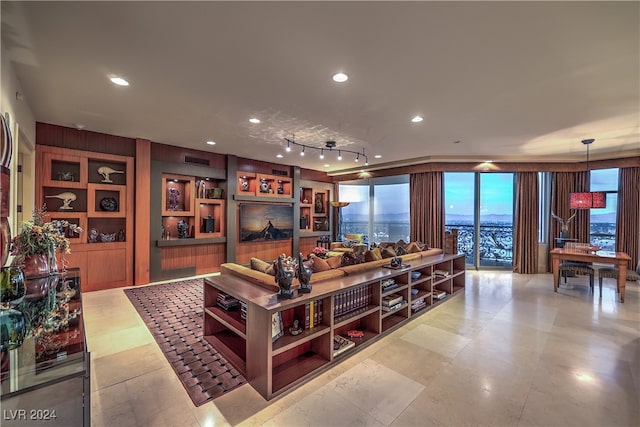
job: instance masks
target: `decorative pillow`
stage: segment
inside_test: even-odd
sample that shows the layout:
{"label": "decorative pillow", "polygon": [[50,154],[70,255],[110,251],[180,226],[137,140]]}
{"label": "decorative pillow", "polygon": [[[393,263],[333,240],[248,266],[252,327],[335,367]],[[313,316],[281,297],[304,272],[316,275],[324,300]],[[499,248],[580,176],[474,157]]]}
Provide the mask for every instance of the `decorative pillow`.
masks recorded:
{"label": "decorative pillow", "polygon": [[396,253],[393,248],[393,247],[390,246],[385,248],[381,251],[381,254],[382,258],[391,258],[396,257]]}
{"label": "decorative pillow", "polygon": [[395,244],[395,246],[401,246],[406,247],[407,243],[405,242],[403,241],[405,240],[399,239]]}
{"label": "decorative pillow", "polygon": [[350,252],[347,252],[342,255],[341,260],[341,267],[352,265],[356,264],[356,260],[354,254]]}
{"label": "decorative pillow", "polygon": [[364,235],[362,234],[358,234],[348,233],[346,234],[345,235],[345,240],[356,240],[358,244],[363,243]]}
{"label": "decorative pillow", "polygon": [[360,264],[365,262],[365,252],[363,251],[353,251],[352,254],[355,260],[356,265],[357,264]]}
{"label": "decorative pillow", "polygon": [[352,248],[361,243],[357,240],[353,239],[344,239],[342,243],[343,247],[348,248]]}
{"label": "decorative pillow", "polygon": [[269,266],[269,267],[263,272],[272,276],[275,276],[276,272],[277,264],[274,260]]}
{"label": "decorative pillow", "polygon": [[416,241],[416,243],[422,252],[423,251],[429,249],[428,245],[425,243],[419,242],[421,241]]}
{"label": "decorative pillow", "polygon": [[250,266],[252,270],[261,271],[259,272],[266,273],[267,268],[268,269],[271,265],[271,263],[252,257],[250,260]]}
{"label": "decorative pillow", "polygon": [[406,247],[408,253],[416,253],[421,251],[420,247],[419,246],[416,242],[412,242]]}
{"label": "decorative pillow", "polygon": [[327,262],[323,259],[318,257],[313,257],[313,267],[312,265],[313,272],[318,272],[330,270],[331,268]]}
{"label": "decorative pillow", "polygon": [[330,256],[325,260],[328,265],[329,265],[332,270],[341,266],[342,258],[341,256]]}
{"label": "decorative pillow", "polygon": [[369,262],[378,260],[382,259],[381,250],[377,247],[375,248],[364,252],[364,258],[365,262]]}
{"label": "decorative pillow", "polygon": [[408,253],[406,247],[407,246],[396,245],[394,249],[395,252],[397,256],[405,255]]}

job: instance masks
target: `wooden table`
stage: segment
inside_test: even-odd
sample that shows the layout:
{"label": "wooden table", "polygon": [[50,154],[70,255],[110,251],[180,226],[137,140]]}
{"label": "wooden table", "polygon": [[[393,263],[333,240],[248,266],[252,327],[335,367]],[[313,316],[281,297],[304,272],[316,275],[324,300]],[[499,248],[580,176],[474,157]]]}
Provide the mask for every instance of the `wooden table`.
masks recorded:
{"label": "wooden table", "polygon": [[602,251],[594,253],[562,248],[555,248],[550,251],[552,262],[552,269],[554,276],[554,292],[557,292],[560,260],[567,260],[585,262],[591,262],[616,265],[619,270],[618,281],[618,286],[620,294],[620,301],[624,302],[627,268],[627,264],[630,259],[629,255],[623,252],[614,252]]}

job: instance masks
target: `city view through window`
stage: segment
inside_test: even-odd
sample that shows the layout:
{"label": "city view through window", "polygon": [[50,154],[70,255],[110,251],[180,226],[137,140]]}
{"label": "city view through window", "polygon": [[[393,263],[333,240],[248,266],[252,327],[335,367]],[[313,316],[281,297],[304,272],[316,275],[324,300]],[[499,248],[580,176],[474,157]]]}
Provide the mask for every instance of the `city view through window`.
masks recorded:
{"label": "city view through window", "polygon": [[[444,174],[445,188],[445,229],[458,228],[458,251],[466,255],[467,264],[491,267],[511,268],[513,253],[514,173],[491,173],[453,172]],[[409,190],[408,175],[339,184],[340,200],[349,202],[348,206],[341,209],[343,234],[352,233],[365,234],[367,243],[405,240],[410,241]],[[615,251],[618,169],[591,170],[591,191],[607,191],[607,207],[603,209],[592,209],[590,215],[590,242],[604,250]],[[541,199],[549,198],[541,187]],[[476,217],[480,221],[476,230]],[[476,201],[476,187],[479,192]]]}

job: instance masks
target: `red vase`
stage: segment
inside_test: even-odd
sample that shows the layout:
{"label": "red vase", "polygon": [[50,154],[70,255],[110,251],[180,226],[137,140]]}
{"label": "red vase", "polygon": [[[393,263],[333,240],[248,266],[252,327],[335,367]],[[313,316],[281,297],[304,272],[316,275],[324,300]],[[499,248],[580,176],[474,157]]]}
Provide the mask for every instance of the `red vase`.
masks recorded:
{"label": "red vase", "polygon": [[35,254],[24,257],[24,264],[22,268],[25,278],[35,278],[47,276],[50,274],[50,269],[49,256],[45,254]]}

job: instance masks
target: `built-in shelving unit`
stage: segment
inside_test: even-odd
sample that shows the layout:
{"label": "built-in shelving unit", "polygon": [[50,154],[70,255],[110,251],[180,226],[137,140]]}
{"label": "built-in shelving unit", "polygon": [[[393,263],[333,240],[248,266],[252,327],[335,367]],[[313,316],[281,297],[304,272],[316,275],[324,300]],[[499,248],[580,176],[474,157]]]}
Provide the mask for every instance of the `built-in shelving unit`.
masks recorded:
{"label": "built-in shelving unit", "polygon": [[36,206],[46,205],[49,219],[66,220],[79,226],[84,230],[82,234],[65,233],[71,242],[71,254],[65,255],[65,263],[68,268],[79,267],[84,291],[133,285],[133,243],[134,239],[133,220],[133,197],[134,191],[133,158],[129,157],[42,145],[36,145]]}
{"label": "built-in shelving unit", "polygon": [[[311,294],[301,294],[290,300],[278,300],[276,295],[234,275],[226,274],[205,279],[204,300],[204,336],[240,371],[245,375],[252,386],[267,400],[299,384],[332,365],[335,361],[345,358],[457,293],[463,291],[465,284],[465,260],[463,255],[439,255],[412,261],[409,267],[399,270],[377,268],[315,284]],[[215,305],[220,292],[233,296],[247,306],[245,320],[239,311],[227,311]],[[352,343],[342,348],[334,348],[334,342],[346,339]],[[347,338],[349,331],[359,331],[362,337]],[[299,331],[291,327],[296,319],[301,327]],[[389,300],[393,302],[392,307],[385,307]],[[443,294],[440,299],[434,298],[434,294]]]}

